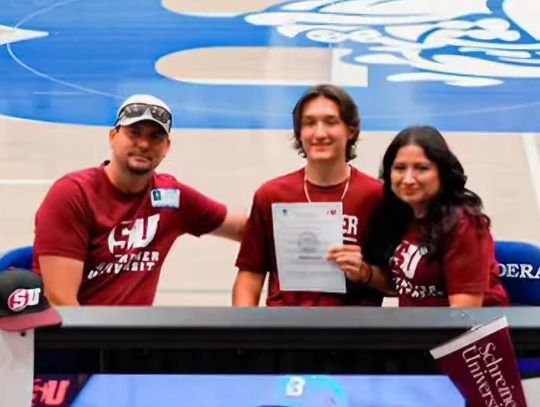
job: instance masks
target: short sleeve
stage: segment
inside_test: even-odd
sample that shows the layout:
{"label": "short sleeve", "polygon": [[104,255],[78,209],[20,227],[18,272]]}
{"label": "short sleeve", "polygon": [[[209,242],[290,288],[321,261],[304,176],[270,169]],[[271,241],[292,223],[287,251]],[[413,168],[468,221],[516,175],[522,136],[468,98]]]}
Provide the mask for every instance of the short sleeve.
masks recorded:
{"label": "short sleeve", "polygon": [[181,192],[180,199],[180,210],[179,214],[184,231],[197,237],[211,232],[220,226],[224,221],[227,213],[227,209],[225,205],[210,198],[198,191],[186,185],[178,185]]}
{"label": "short sleeve", "polygon": [[36,256],[49,255],[68,257],[83,261],[85,260],[89,239],[89,228],[90,218],[82,189],[76,182],[68,178],[63,178],[56,182],[48,192],[38,210],[35,219],[34,251]]}
{"label": "short sleeve", "polygon": [[473,223],[473,219],[466,215],[462,215],[462,217],[453,231],[448,237],[444,243],[444,249],[442,262],[448,294],[476,294],[486,292],[489,282],[489,262],[492,257],[490,253],[491,246],[491,237],[487,228],[481,228]]}
{"label": "short sleeve", "polygon": [[259,190],[254,196],[250,214],[247,222],[243,240],[242,240],[236,262],[236,266],[240,270],[246,270],[264,273],[270,270],[271,265],[272,247],[273,247],[271,233],[272,224],[270,206],[263,197],[263,195]]}

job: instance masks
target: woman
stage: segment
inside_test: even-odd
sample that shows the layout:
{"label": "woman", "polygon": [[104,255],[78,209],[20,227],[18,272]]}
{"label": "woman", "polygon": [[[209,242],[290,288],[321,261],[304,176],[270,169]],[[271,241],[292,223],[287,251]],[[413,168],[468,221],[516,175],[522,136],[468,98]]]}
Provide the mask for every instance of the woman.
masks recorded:
{"label": "woman", "polygon": [[365,273],[370,273],[371,285],[385,291],[392,289],[398,294],[400,306],[440,306],[463,307],[498,306],[509,305],[508,297],[499,279],[498,266],[494,254],[494,242],[489,230],[490,222],[488,217],[482,213],[482,202],[479,196],[465,187],[466,177],[462,166],[457,158],[450,150],[442,135],[432,126],[409,127],[400,132],[391,143],[384,156],[381,172],[384,183],[384,193],[380,219],[376,227],[371,247],[366,249],[366,258],[381,267],[365,267],[358,272],[358,278],[366,279]]}

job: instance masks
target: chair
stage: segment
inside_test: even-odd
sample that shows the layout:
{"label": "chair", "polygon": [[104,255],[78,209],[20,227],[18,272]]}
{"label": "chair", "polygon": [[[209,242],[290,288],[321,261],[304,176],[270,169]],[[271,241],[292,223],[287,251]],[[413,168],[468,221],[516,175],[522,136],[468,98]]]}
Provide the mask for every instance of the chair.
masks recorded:
{"label": "chair", "polygon": [[501,280],[508,293],[511,303],[517,305],[540,306],[540,248],[534,244],[525,242],[513,241],[496,241],[495,246],[496,258],[500,265],[500,274]]}
{"label": "chair", "polygon": [[[525,242],[513,241],[496,241],[495,246],[496,258],[500,265],[500,274],[501,280],[508,293],[512,305],[532,306],[536,306],[540,305],[540,248],[534,244]],[[522,378],[533,377],[538,377],[540,374],[540,358],[518,358],[519,370]]]}
{"label": "chair", "polygon": [[0,254],[0,272],[6,270],[10,268],[20,268],[30,270],[32,270],[33,254],[33,246],[25,246],[23,247],[15,248]]}

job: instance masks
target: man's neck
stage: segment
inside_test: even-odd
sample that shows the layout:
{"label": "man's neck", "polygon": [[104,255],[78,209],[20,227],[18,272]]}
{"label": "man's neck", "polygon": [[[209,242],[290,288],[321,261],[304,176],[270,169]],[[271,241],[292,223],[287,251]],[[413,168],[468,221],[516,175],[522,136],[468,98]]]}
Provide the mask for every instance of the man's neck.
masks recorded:
{"label": "man's neck", "polygon": [[344,160],[337,163],[333,162],[332,163],[318,162],[308,162],[305,167],[305,177],[310,183],[321,186],[336,185],[346,180],[350,175],[350,166]]}
{"label": "man's neck", "polygon": [[114,186],[116,188],[123,193],[131,194],[135,194],[144,190],[147,186],[150,180],[152,173],[141,175],[137,175],[122,171],[114,161],[111,161],[105,168],[105,172],[109,180]]}

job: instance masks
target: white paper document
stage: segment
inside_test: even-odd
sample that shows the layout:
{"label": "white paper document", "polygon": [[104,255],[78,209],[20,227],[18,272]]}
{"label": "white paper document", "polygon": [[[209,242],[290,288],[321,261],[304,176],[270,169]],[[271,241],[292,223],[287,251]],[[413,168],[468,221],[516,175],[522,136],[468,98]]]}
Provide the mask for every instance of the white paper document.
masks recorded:
{"label": "white paper document", "polygon": [[343,245],[343,237],[342,226],[343,222],[342,203],[338,202],[330,203],[272,203],[272,213],[274,237],[277,265],[280,287],[282,291],[302,291],[346,293],[346,283],[344,274],[335,263],[327,260],[328,250],[332,247]]}

